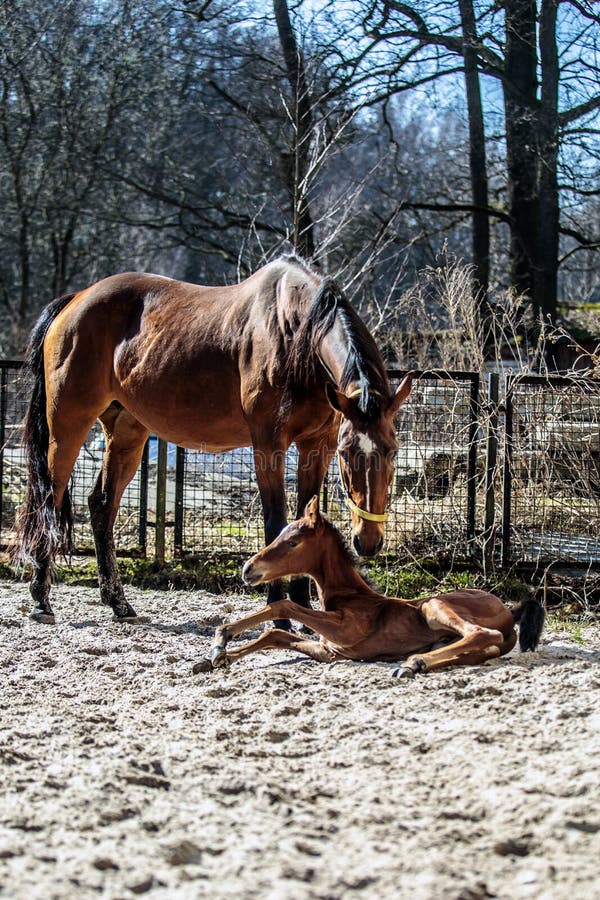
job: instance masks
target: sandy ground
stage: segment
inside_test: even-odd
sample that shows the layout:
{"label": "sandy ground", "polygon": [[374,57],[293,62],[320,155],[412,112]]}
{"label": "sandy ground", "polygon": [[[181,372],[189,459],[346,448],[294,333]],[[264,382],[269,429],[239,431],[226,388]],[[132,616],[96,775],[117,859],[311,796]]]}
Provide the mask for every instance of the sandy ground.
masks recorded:
{"label": "sandy ground", "polygon": [[600,895],[599,731],[600,629],[584,630],[585,644],[575,643],[564,634],[546,633],[540,653],[510,656],[482,667],[427,675],[412,682],[394,682],[388,665],[343,663],[327,666],[290,654],[263,654],[243,660],[230,670],[193,676],[191,665],[207,652],[216,623],[256,607],[256,600],[207,594],[128,591],[134,604],[152,623],[135,626],[114,624],[92,589],[62,587],[55,590],[56,627],[37,625],[23,614],[30,607],[26,584],[0,583],[0,896],[10,898],[197,898],[409,898],[413,900],[476,900],[489,897],[581,900]]}

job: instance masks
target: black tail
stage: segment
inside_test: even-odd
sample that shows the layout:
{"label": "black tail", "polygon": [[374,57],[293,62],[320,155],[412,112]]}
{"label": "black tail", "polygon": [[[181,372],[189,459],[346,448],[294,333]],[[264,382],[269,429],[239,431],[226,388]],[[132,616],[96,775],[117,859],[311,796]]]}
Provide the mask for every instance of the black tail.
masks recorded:
{"label": "black tail", "polygon": [[519,622],[519,644],[521,651],[534,651],[538,645],[544,625],[546,613],[543,600],[539,600],[535,598],[529,598],[512,611],[515,622]]}
{"label": "black tail", "polygon": [[11,547],[11,557],[15,562],[26,563],[52,560],[58,550],[69,551],[72,545],[73,514],[69,493],[66,489],[59,516],[56,514],[48,461],[49,433],[47,420],[44,363],[44,342],[48,329],[56,317],[73,298],[75,293],[57,298],[45,307],[32,331],[25,359],[26,370],[33,376],[34,384],[24,423],[23,441],[25,449],[28,479],[25,500],[18,514],[16,535]]}

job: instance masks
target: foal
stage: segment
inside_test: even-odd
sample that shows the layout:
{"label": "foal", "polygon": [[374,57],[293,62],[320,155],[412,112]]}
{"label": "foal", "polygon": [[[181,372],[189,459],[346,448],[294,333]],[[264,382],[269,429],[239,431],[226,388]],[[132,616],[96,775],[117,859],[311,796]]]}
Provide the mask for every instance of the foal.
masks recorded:
{"label": "foal", "polygon": [[[317,584],[320,610],[307,609],[289,600],[282,600],[265,606],[258,612],[216,630],[211,656],[212,667],[223,666],[249,653],[270,649],[292,649],[325,663],[340,659],[394,661],[405,658],[401,666],[393,671],[394,677],[411,678],[417,673],[457,665],[476,665],[509,652],[516,643],[515,622],[521,620],[521,648],[535,650],[543,625],[543,613],[536,600],[527,600],[517,611],[509,611],[494,594],[474,589],[463,589],[415,601],[385,597],[368,586],[356,569],[352,558],[335,527],[320,515],[317,496],[307,504],[304,516],[288,525],[273,542],[246,562],[242,573],[246,583],[253,586],[289,575],[309,574]],[[237,649],[226,650],[229,640],[247,629],[269,620],[289,618],[308,626],[321,636],[319,642],[276,628]]]}

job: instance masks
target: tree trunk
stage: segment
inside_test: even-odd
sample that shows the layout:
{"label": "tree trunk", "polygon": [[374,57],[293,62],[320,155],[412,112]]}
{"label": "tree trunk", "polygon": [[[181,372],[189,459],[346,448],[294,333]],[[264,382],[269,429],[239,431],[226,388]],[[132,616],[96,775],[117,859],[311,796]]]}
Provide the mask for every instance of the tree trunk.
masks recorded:
{"label": "tree trunk", "polygon": [[537,146],[536,3],[532,0],[504,0],[506,34],[504,92],[509,209],[511,220],[510,261],[510,287],[527,302],[534,302],[538,295],[535,289],[537,261],[538,198],[537,175]]}
{"label": "tree trunk", "polygon": [[559,198],[557,174],[558,142],[558,101],[559,63],[556,39],[556,24],[558,0],[542,0],[540,13],[539,34],[540,59],[542,76],[541,99],[539,114],[538,167],[539,177],[538,274],[536,279],[534,305],[546,316],[554,317],[557,305],[557,287],[559,236]]}
{"label": "tree trunk", "polygon": [[488,187],[484,125],[481,96],[476,45],[477,39],[476,26],[472,0],[459,0],[463,39],[463,52],[469,131],[469,153],[472,201],[474,208],[472,219],[472,239],[474,274],[474,282],[473,287],[482,317],[486,319],[488,308],[489,266],[489,219],[487,211],[488,203]]}
{"label": "tree trunk", "polygon": [[296,40],[290,19],[287,0],[273,0],[274,13],[288,78],[292,93],[293,132],[289,159],[286,163],[286,178],[292,204],[293,230],[293,243],[296,250],[304,257],[312,259],[315,251],[314,228],[307,197],[310,151],[312,132],[312,102],[307,83],[304,59]]}

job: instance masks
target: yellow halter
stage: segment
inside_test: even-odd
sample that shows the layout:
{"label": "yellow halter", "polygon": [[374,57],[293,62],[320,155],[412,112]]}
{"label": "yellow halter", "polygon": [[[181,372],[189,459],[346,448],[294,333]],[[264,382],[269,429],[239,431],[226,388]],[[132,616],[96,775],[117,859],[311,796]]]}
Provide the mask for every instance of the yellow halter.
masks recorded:
{"label": "yellow halter", "polygon": [[[352,499],[342,477],[342,473],[340,451],[337,451],[338,463],[338,467],[340,474],[340,480],[345,493],[345,503],[348,508],[361,518],[368,521],[384,523],[389,519],[389,513],[377,514],[363,509],[356,504]],[[350,399],[354,399],[362,394],[362,389],[358,389],[346,396]],[[373,390],[369,392],[381,396],[380,392]]]}

